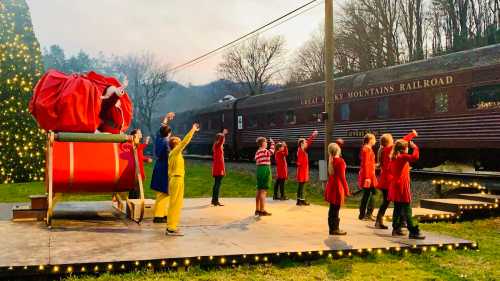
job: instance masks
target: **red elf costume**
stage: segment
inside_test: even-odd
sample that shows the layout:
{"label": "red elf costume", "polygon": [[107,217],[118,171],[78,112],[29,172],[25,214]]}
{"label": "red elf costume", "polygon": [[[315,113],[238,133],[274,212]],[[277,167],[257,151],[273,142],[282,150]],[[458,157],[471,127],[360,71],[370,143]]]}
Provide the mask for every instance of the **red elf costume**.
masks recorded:
{"label": "red elf costume", "polygon": [[[360,168],[358,178],[358,184],[359,188],[363,191],[363,195],[362,199],[360,203],[359,212],[359,219],[372,219],[372,215],[374,207],[373,204],[374,204],[373,199],[376,192],[375,188],[377,185],[377,178],[375,173],[376,165],[376,161],[375,154],[373,151],[372,146],[369,145],[372,139],[375,140],[375,136],[372,134],[366,134],[363,140],[363,145],[360,152]],[[366,183],[369,181],[369,184]]]}
{"label": "red elf costume", "polygon": [[224,150],[225,133],[220,133],[216,135],[216,139],[212,147],[213,153],[212,171],[212,175],[214,178],[214,182],[212,198],[211,204],[215,206],[224,206],[219,202],[219,198],[221,182],[225,174]]}
{"label": "red elf costume", "polygon": [[[381,205],[378,210],[375,227],[379,229],[387,229],[388,227],[383,224],[383,219],[387,208],[390,202],[388,199],[388,190],[390,186],[392,179],[390,163],[391,163],[390,155],[393,148],[392,137],[390,134],[384,134],[381,138],[381,146],[379,152],[379,164],[381,172],[379,177],[378,184],[376,188],[382,191],[383,195],[383,200]],[[416,131],[413,131],[402,138],[408,142],[417,136]],[[384,138],[390,138],[390,144],[383,146]]]}
{"label": "red elf costume", "polygon": [[[317,134],[316,130],[306,139],[299,139],[298,145],[297,156],[297,168],[296,179],[298,183],[297,198],[297,205],[301,205],[306,206],[310,204],[305,200],[304,193],[304,187],[305,183],[309,181],[309,161],[308,156],[307,149],[312,145],[313,141]],[[305,148],[302,148],[302,143],[305,142],[306,144]]]}
{"label": "red elf costume", "polygon": [[273,199],[276,200],[285,200],[289,199],[285,195],[285,182],[288,178],[288,169],[287,165],[288,147],[283,141],[277,144],[275,155],[275,158],[277,175],[275,184],[274,188],[274,192]]}
{"label": "red elf costume", "polygon": [[340,231],[339,226],[340,221],[339,214],[340,207],[344,205],[345,197],[350,195],[350,194],[345,174],[346,168],[346,164],[343,158],[339,157],[330,157],[330,164],[332,168],[333,174],[330,174],[327,183],[325,190],[324,195],[325,200],[330,203],[328,218],[329,231],[330,235],[344,235],[347,233]]}
{"label": "red elf costume", "polygon": [[417,223],[412,219],[411,200],[412,197],[410,187],[410,163],[417,161],[419,158],[419,149],[417,145],[412,144],[413,154],[407,154],[408,142],[404,140],[398,140],[394,146],[392,154],[392,160],[390,165],[392,178],[388,193],[388,199],[394,202],[393,225],[393,235],[396,236],[403,235],[401,228],[402,226],[402,220],[406,220],[410,239],[425,239],[425,237],[421,235]]}

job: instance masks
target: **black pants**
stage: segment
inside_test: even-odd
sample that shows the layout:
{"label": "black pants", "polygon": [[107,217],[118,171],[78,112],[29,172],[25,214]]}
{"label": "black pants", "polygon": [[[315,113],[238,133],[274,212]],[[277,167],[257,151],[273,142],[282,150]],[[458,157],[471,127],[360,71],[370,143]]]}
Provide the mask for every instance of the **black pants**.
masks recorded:
{"label": "black pants", "polygon": [[374,198],[376,193],[376,189],[373,187],[369,188],[364,188],[363,191],[363,195],[362,199],[360,203],[359,211],[360,213],[359,218],[363,218],[366,216],[371,216],[374,208]]}
{"label": "black pants", "polygon": [[394,202],[393,221],[392,226],[393,224],[393,229],[401,229],[403,221],[406,221],[408,230],[409,230],[410,234],[418,234],[419,230],[417,222],[413,220],[412,215],[412,209],[409,203],[406,203]]}
{"label": "black pants", "polygon": [[382,189],[383,196],[383,200],[381,205],[378,211],[377,218],[378,219],[382,219],[385,215],[385,213],[390,203],[390,201],[388,201],[388,190],[386,189]]}
{"label": "black pants", "polygon": [[283,179],[277,178],[274,187],[274,193],[273,198],[276,199],[284,198],[285,196],[284,188],[286,179]]}
{"label": "black pants", "polygon": [[339,230],[339,224],[340,220],[339,215],[340,205],[338,205],[330,204],[329,207],[328,215],[328,219],[329,231],[331,232],[337,230]]}
{"label": "black pants", "polygon": [[299,182],[298,185],[297,196],[297,200],[305,200],[304,193],[304,188],[305,182]]}
{"label": "black pants", "polygon": [[218,203],[219,201],[219,196],[220,192],[221,182],[224,176],[214,176],[214,182],[212,196],[212,203]]}

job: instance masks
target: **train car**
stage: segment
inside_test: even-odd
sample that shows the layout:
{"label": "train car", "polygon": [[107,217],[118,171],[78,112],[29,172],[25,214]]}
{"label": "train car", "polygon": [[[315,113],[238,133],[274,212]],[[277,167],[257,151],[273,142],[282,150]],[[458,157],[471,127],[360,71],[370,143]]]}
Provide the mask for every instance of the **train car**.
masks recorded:
{"label": "train car", "polygon": [[[447,160],[470,163],[478,169],[493,170],[500,170],[500,164],[498,160],[500,156],[500,44],[490,46],[396,66],[356,74],[335,79],[335,112],[333,137],[345,139],[344,155],[351,164],[357,163],[357,157],[363,135],[370,131],[378,137],[384,133],[391,133],[398,138],[415,128],[419,133],[418,142],[422,151],[420,166],[425,167],[437,166]],[[311,150],[311,160],[321,159],[324,137],[324,125],[319,118],[324,110],[324,81],[289,89],[240,99],[233,102],[233,138],[230,144],[239,157],[250,158],[255,150],[255,139],[259,136],[271,137],[275,139],[287,141],[293,150],[296,146],[296,140],[300,137],[305,137],[315,129],[321,131]],[[219,112],[210,105],[210,116],[216,116]],[[196,115],[202,120],[209,115],[201,111]]]}
{"label": "train car", "polygon": [[216,134],[221,132],[224,128],[228,129],[230,133],[226,137],[226,144],[225,151],[226,157],[235,158],[236,156],[235,152],[237,145],[235,141],[235,132],[233,128],[235,127],[235,106],[238,101],[237,99],[232,99],[230,100],[226,100],[206,106],[201,109],[193,110],[176,114],[176,118],[172,122],[173,132],[182,136],[189,131],[194,122],[198,122],[200,125],[200,130],[193,139],[189,147],[189,153],[193,154],[204,155],[212,154],[212,145]]}

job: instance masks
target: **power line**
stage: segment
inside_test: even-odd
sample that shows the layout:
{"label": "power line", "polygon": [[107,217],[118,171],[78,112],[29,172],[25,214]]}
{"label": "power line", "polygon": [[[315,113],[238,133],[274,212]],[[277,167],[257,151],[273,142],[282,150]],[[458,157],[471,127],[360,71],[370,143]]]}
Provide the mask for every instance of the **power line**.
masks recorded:
{"label": "power line", "polygon": [[232,45],[237,42],[248,37],[253,34],[258,32],[292,14],[310,5],[319,0],[313,0],[283,15],[278,18],[273,20],[258,28],[241,36],[236,39],[221,46],[215,49],[197,57],[186,62],[176,66],[170,69],[170,71],[175,71],[186,66],[190,65],[195,62],[204,58],[214,53],[227,47]]}
{"label": "power line", "polygon": [[[255,33],[250,36],[239,42],[237,42],[232,46],[237,46],[243,42],[247,40],[251,39],[265,32],[285,23],[307,12],[324,3],[324,1],[323,0],[313,6],[298,13],[277,23]],[[177,71],[180,71],[184,69],[195,65],[201,63],[206,60],[210,58],[214,55],[223,50],[225,48],[223,48],[206,56],[198,60],[191,63],[186,64],[183,66],[178,68]],[[226,48],[229,47],[228,45]]]}

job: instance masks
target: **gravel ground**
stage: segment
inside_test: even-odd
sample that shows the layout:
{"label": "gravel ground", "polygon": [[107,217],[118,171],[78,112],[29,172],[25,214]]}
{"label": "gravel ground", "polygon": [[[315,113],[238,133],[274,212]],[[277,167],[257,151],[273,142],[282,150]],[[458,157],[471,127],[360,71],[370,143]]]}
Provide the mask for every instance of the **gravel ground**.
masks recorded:
{"label": "gravel ground", "polygon": [[[425,198],[433,198],[437,197],[435,190],[431,183],[432,179],[427,176],[412,176],[411,189],[412,187],[413,202],[419,202],[420,199]],[[255,173],[255,164],[248,162],[226,162],[226,169],[229,171],[234,170],[251,173]],[[352,171],[348,171],[346,176],[351,193],[358,191],[357,178],[357,172]],[[317,188],[321,186],[318,181],[319,173],[317,168],[312,167],[310,170],[311,185]],[[296,174],[296,167],[289,167],[289,179],[294,179]],[[194,161],[206,163],[207,165],[211,165],[211,160],[197,160],[191,159],[188,161]],[[273,175],[275,172],[275,166],[273,166]]]}

